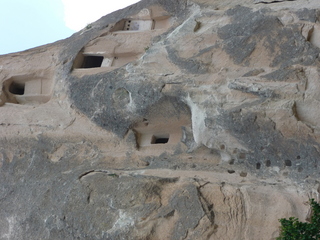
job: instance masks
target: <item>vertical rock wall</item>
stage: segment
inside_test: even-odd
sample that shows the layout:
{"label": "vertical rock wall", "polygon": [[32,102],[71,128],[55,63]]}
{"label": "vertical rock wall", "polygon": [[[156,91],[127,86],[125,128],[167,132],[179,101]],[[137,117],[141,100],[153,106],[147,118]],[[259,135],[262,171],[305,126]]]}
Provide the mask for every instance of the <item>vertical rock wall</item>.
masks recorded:
{"label": "vertical rock wall", "polygon": [[294,216],[304,221],[310,214],[307,202],[310,197],[319,200],[319,126],[318,119],[320,31],[319,3],[315,1],[267,1],[254,0],[193,1],[144,1],[106,16],[65,40],[22,52],[0,56],[0,239],[191,239],[275,239],[279,233],[279,218]]}

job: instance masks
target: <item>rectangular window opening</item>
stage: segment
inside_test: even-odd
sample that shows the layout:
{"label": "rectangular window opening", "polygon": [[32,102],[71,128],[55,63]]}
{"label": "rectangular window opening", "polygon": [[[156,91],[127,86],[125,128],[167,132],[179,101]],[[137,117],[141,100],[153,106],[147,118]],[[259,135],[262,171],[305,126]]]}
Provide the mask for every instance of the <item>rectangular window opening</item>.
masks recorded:
{"label": "rectangular window opening", "polygon": [[82,68],[94,68],[101,67],[104,57],[102,56],[84,56],[84,60],[82,66]]}
{"label": "rectangular window opening", "polygon": [[157,135],[153,135],[151,140],[151,144],[164,144],[168,143],[169,139],[169,134],[161,134]]}

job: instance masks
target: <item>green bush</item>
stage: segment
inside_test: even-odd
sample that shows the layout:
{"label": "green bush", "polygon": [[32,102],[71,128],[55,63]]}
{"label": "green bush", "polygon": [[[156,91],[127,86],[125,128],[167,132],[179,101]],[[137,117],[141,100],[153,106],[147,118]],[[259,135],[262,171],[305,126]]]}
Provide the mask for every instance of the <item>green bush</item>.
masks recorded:
{"label": "green bush", "polygon": [[319,203],[315,202],[314,199],[310,199],[310,204],[312,208],[312,216],[310,222],[300,222],[297,218],[291,217],[288,219],[281,219],[279,220],[281,224],[280,231],[280,236],[276,239],[279,240],[320,240],[320,207]]}

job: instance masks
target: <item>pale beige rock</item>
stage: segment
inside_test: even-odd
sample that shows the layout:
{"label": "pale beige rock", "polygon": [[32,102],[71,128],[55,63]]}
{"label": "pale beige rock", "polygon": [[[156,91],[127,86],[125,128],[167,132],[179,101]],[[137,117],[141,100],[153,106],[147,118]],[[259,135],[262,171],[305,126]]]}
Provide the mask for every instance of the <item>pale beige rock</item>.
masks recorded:
{"label": "pale beige rock", "polygon": [[99,239],[197,239],[272,240],[279,235],[279,218],[294,216],[303,221],[310,217],[309,198],[319,199],[319,158],[320,146],[319,103],[320,99],[319,68],[319,1],[257,1],[205,0],[183,1],[166,0],[162,1],[143,1],[132,7],[102,18],[68,39],[19,53],[0,56],[0,202],[0,238],[9,239],[37,238],[42,239],[92,238]]}

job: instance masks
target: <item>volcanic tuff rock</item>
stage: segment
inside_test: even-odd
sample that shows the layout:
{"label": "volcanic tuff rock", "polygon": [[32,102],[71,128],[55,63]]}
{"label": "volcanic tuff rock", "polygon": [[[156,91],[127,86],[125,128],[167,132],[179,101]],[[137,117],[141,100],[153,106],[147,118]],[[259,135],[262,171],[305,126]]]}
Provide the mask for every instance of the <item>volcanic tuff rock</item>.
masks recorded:
{"label": "volcanic tuff rock", "polygon": [[320,116],[319,106],[320,96],[319,59],[320,47],[320,2],[303,0],[290,1],[224,0],[146,0],[106,16],[67,39],[22,52],[0,56],[0,236],[0,240],[41,239],[231,239],[275,239],[279,233],[279,218],[295,216],[304,221],[309,215],[309,207],[305,202],[312,197],[319,200]]}

